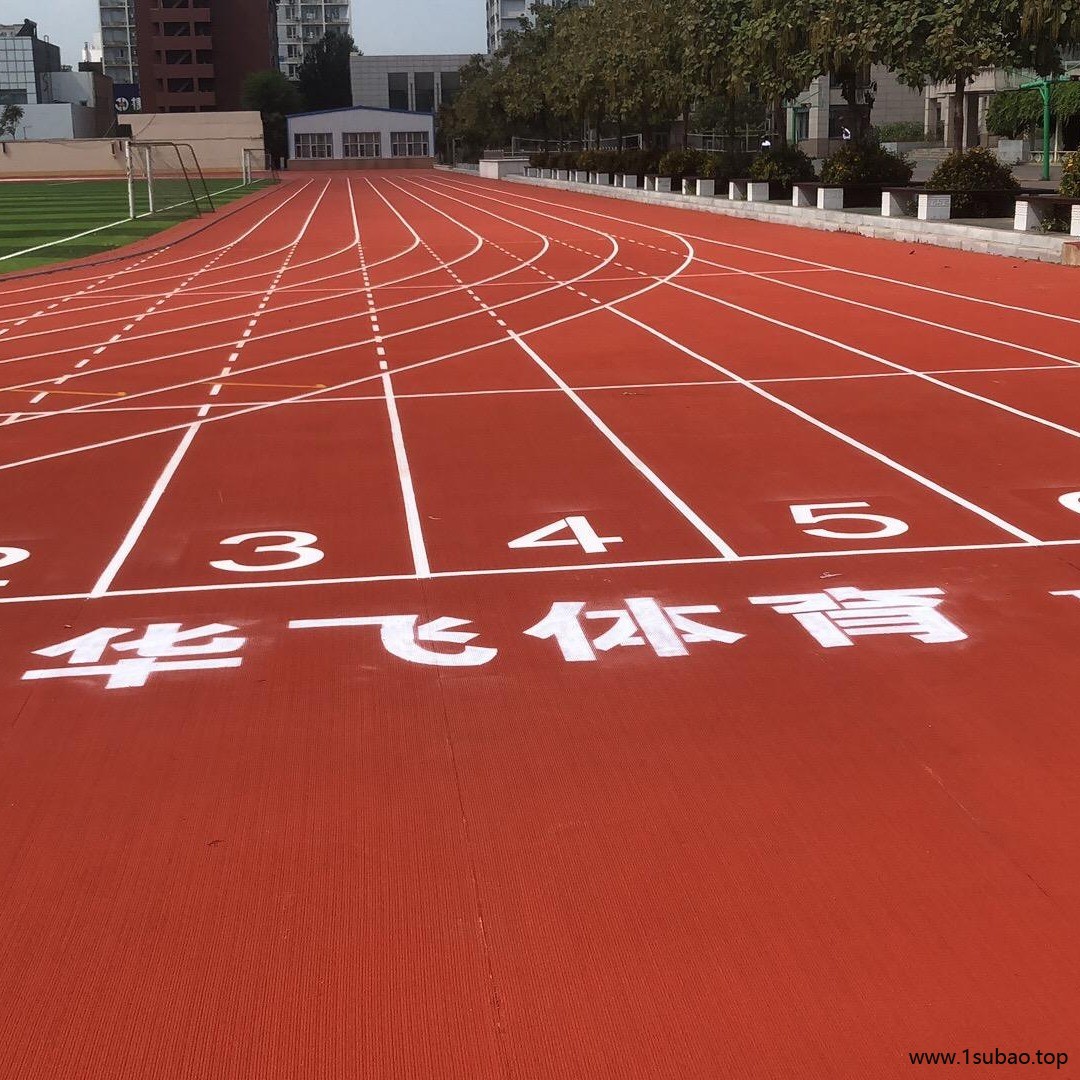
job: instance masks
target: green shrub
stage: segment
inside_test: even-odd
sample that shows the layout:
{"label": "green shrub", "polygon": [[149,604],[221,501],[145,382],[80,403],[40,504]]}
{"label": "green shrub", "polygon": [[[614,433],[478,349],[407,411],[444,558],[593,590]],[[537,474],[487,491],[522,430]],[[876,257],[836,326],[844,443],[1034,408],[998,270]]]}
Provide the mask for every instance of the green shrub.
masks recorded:
{"label": "green shrub", "polygon": [[578,168],[578,154],[571,151],[563,151],[552,155],[553,161],[551,167],[561,170],[573,170]]}
{"label": "green shrub", "polygon": [[972,192],[972,195],[954,195],[952,202],[953,215],[960,217],[984,217],[1000,212],[1002,199],[978,195],[979,192],[1016,192],[1021,187],[1013,175],[1011,166],[1001,163],[989,149],[978,147],[963,153],[954,152],[944,159],[934,171],[926,185],[927,190]]}
{"label": "green shrub", "polygon": [[735,151],[707,154],[701,172],[701,176],[718,181],[727,181],[744,178],[748,175],[753,158],[750,153]]}
{"label": "green shrub", "polygon": [[577,163],[576,168],[580,170],[589,172],[600,171],[600,167],[598,163],[601,152],[596,150],[589,149],[581,151],[577,156]]}
{"label": "green shrub", "polygon": [[550,161],[552,154],[546,151],[532,153],[529,156],[529,163],[530,167],[539,168],[548,168],[552,167]]}
{"label": "green shrub", "polygon": [[799,147],[789,146],[765,151],[755,158],[749,169],[750,178],[756,181],[776,182],[786,187],[800,181],[813,181],[816,177],[812,161]]}
{"label": "green shrub", "polygon": [[879,142],[921,142],[926,140],[926,136],[923,123],[919,121],[901,121],[882,125],[873,129],[875,136]]}
{"label": "green shrub", "polygon": [[1080,149],[1068,155],[1063,164],[1060,194],[1072,198],[1080,198]]}
{"label": "green shrub", "polygon": [[705,163],[705,156],[702,151],[690,148],[680,148],[670,150],[661,157],[658,165],[659,173],[665,176],[669,176],[674,180],[680,180],[684,177],[700,175]]}
{"label": "green shrub", "polygon": [[824,162],[821,172],[822,183],[833,186],[867,184],[904,185],[910,181],[913,173],[913,166],[905,157],[893,154],[876,146],[849,144],[838,150]]}

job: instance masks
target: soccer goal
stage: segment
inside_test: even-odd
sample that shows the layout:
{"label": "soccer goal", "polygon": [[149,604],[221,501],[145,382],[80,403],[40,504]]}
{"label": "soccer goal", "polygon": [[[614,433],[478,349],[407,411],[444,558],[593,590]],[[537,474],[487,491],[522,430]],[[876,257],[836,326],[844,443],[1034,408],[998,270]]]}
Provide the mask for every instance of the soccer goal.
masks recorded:
{"label": "soccer goal", "polygon": [[127,172],[129,215],[132,219],[150,215],[173,214],[180,216],[198,215],[214,209],[213,195],[200,166],[194,150],[189,144],[170,142],[147,142],[131,140],[125,146]]}

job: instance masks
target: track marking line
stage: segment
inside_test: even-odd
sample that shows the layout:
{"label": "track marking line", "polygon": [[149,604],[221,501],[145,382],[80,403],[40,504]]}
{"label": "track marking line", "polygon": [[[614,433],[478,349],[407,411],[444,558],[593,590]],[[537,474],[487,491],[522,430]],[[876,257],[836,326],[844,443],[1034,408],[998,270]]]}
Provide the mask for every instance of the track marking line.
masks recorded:
{"label": "track marking line", "polygon": [[[113,556],[90,591],[90,597],[98,597],[107,592],[143,533],[149,521],[202,426],[201,420],[197,420],[184,431],[177,445]],[[286,265],[307,232],[316,212],[332,183],[329,179],[304,222],[286,257]],[[199,417],[209,417],[209,408],[204,404],[197,413]]]}
{"label": "track marking line", "polygon": [[[676,280],[666,282],[676,289],[821,342],[928,382],[948,391],[992,407],[1074,438],[1080,438],[1080,431],[1032,413],[1016,408],[1005,403],[945,382],[918,370],[798,326],[689,287]],[[574,222],[554,215],[526,208],[528,212],[573,226]],[[480,194],[480,198],[503,205],[515,205],[504,200],[491,198]],[[1076,366],[1074,362],[1045,353],[1067,365]],[[667,232],[657,226],[641,226],[653,231]],[[593,216],[605,216],[589,211],[582,211]],[[576,225],[596,232],[590,226]],[[685,242],[685,238],[672,233],[673,237],[677,237]],[[625,315],[613,306],[616,314]],[[528,226],[518,226],[528,231]],[[461,188],[451,185],[456,191]]]}
{"label": "track marking line", "polygon": [[510,329],[509,336],[549,377],[619,452],[683,518],[690,523],[707,542],[727,560],[738,560],[740,555],[652,470],[580,397],[539,355],[520,335]]}
{"label": "track marking line", "polygon": [[230,381],[227,385],[235,386],[294,389],[325,389],[327,385],[322,383],[312,384],[291,384],[237,381]]}
{"label": "track marking line", "polygon": [[198,432],[202,424],[194,423],[188,426],[125,535],[120,545],[89,593],[90,598],[100,597],[108,591],[124,563],[134,548]]}
{"label": "track marking line", "polygon": [[[705,357],[651,325],[635,318],[615,305],[626,301],[621,300],[604,305],[615,315],[635,325],[694,359],[740,383],[752,392],[906,476],[1023,541],[1033,545],[1039,545],[1044,542],[1002,518],[888,456],[746,379],[729,369]],[[554,214],[532,211],[536,215],[573,226],[573,223]],[[674,280],[675,274],[665,284],[697,294]],[[684,237],[675,237],[686,243],[692,259],[695,250]],[[577,226],[607,237],[602,231],[581,225]],[[915,375],[919,373],[900,365],[891,365]],[[527,226],[509,221],[524,231],[533,231]],[[724,301],[717,301],[727,306],[739,308]],[[666,231],[655,227],[658,232]],[[709,294],[699,294],[707,298]]]}
{"label": "track marking line", "polygon": [[[432,571],[428,579],[494,578],[518,575],[573,573],[649,568],[732,565],[737,563],[760,563],[835,558],[1014,550],[1019,551],[1035,551],[1030,544],[1012,542],[948,545],[902,548],[849,549],[830,551],[776,553],[742,556],[736,561],[717,556],[711,556],[580,564],[556,564],[532,567],[508,567],[462,570]],[[412,582],[420,580],[415,574],[389,574],[329,578],[249,581],[135,589],[111,590],[94,598],[88,593],[66,593],[19,596],[0,596],[0,605],[97,599],[287,588],[307,588],[392,582]],[[1080,547],[1080,539],[1046,540],[1043,547]]]}

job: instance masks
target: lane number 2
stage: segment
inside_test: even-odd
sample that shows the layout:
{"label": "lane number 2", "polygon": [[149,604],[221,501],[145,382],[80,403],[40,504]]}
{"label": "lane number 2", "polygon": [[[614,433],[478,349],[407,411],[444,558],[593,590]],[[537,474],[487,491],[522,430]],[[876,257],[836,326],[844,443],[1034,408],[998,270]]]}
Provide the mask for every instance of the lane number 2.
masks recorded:
{"label": "lane number 2", "polygon": [[[15,565],[24,561],[30,557],[30,552],[25,549],[14,547],[0,547],[0,569]],[[9,581],[6,579],[0,579],[0,587],[8,585]]]}
{"label": "lane number 2", "polygon": [[605,553],[609,544],[622,543],[622,538],[618,536],[599,536],[585,516],[568,516],[508,542],[508,547],[512,549],[524,549],[569,546],[579,546],[588,554]]}
{"label": "lane number 2", "polygon": [[[871,523],[879,527],[873,530],[859,529],[852,531],[824,528],[807,528],[802,530],[809,535],[831,539],[863,539],[882,538],[898,536],[908,531],[908,524],[897,518],[877,514],[850,512],[857,508],[867,508],[870,504],[866,502],[844,502],[816,504],[794,504],[790,509],[795,522],[801,525],[816,524],[828,521],[843,521]],[[845,511],[839,513],[829,511]]]}
{"label": "lane number 2", "polygon": [[315,564],[324,558],[325,552],[314,546],[318,540],[316,535],[301,531],[280,530],[269,532],[251,532],[230,537],[221,541],[221,545],[241,545],[260,540],[279,541],[259,544],[252,549],[252,553],[280,553],[289,557],[275,562],[250,564],[228,559],[212,561],[210,565],[216,569],[238,573],[257,573],[297,569]]}

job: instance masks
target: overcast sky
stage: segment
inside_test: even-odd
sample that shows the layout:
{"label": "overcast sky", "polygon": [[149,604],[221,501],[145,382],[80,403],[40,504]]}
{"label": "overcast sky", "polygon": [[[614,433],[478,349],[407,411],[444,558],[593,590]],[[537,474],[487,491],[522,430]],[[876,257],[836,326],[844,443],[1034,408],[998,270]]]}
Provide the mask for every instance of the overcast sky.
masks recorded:
{"label": "overcast sky", "polygon": [[[471,53],[485,51],[484,0],[353,0],[353,35],[362,51],[369,54],[404,53]],[[38,23],[38,33],[61,47],[63,62],[75,66],[80,59],[83,41],[93,41],[99,33],[97,0],[0,0],[0,23],[18,23],[28,17]]]}

